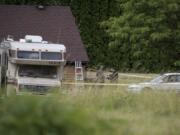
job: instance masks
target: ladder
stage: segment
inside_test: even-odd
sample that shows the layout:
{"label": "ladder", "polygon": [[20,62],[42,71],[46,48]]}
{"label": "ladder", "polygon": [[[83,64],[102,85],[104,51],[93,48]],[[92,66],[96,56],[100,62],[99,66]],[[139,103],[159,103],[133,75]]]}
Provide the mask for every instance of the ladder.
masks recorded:
{"label": "ladder", "polygon": [[84,79],[83,71],[82,62],[80,61],[75,61],[75,81],[83,81]]}

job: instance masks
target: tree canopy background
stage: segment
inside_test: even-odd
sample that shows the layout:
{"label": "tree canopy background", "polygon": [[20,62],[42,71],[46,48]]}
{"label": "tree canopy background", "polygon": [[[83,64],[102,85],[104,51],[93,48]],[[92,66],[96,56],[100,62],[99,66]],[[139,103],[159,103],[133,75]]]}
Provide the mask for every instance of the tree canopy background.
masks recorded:
{"label": "tree canopy background", "polygon": [[122,12],[120,16],[116,17],[112,17],[107,21],[103,22],[102,26],[106,27],[107,31],[112,38],[110,42],[110,48],[119,51],[114,55],[117,59],[114,66],[118,66],[118,68],[122,69],[124,68],[143,71],[155,71],[172,70],[178,67],[179,60],[180,56],[180,1],[176,0],[147,0],[149,1],[143,0],[119,0],[120,4],[118,5]]}
{"label": "tree canopy background", "polygon": [[32,5],[36,5],[40,4],[47,5],[63,5],[70,6],[74,15],[76,19],[76,24],[78,25],[82,39],[87,49],[90,60],[90,66],[96,66],[100,64],[104,65],[107,67],[113,67],[117,69],[122,71],[151,72],[174,71],[180,68],[180,0],[113,0],[52,0],[1,0],[0,4]]}

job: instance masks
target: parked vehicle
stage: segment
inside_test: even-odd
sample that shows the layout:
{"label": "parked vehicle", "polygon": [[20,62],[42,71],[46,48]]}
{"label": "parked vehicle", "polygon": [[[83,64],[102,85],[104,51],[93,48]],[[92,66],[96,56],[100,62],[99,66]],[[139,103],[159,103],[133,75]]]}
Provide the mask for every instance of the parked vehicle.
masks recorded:
{"label": "parked vehicle", "polygon": [[168,91],[175,90],[179,92],[180,92],[180,73],[165,73],[167,74],[163,74],[148,82],[136,84],[133,84],[128,86],[128,91],[139,92],[145,90],[164,90]]}
{"label": "parked vehicle", "polygon": [[[6,78],[8,83],[10,83],[16,86],[16,91],[17,93],[21,92],[25,90],[32,92],[43,92],[47,91],[50,87],[58,86],[61,85],[61,81],[63,76],[63,68],[66,62],[64,56],[66,49],[64,45],[60,44],[53,44],[43,40],[41,36],[36,36],[28,35],[23,39],[18,40],[20,41],[15,41],[11,38],[9,38],[1,43],[0,49],[1,63],[1,67],[3,70],[1,72],[1,80],[5,80],[2,78]],[[6,71],[6,74],[2,73]],[[4,68],[5,68],[7,69],[5,71]]]}

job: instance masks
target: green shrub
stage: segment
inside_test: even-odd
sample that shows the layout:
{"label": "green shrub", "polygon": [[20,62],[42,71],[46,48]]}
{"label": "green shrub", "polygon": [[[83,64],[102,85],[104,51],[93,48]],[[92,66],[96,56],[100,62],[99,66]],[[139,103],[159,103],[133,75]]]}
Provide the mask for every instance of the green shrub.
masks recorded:
{"label": "green shrub", "polygon": [[83,111],[77,107],[73,107],[73,106],[58,102],[57,98],[53,99],[52,97],[40,97],[24,96],[20,96],[18,97],[11,97],[0,102],[0,134],[3,135],[59,135],[82,135],[95,134],[96,129],[95,124],[96,123],[94,119],[84,111]]}

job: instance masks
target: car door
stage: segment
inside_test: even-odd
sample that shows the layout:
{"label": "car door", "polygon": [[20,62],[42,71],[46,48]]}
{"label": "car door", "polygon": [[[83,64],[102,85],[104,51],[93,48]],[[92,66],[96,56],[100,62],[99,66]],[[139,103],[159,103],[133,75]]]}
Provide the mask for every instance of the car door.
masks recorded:
{"label": "car door", "polygon": [[176,75],[176,81],[174,85],[175,91],[176,89],[179,93],[180,91],[180,75]]}

